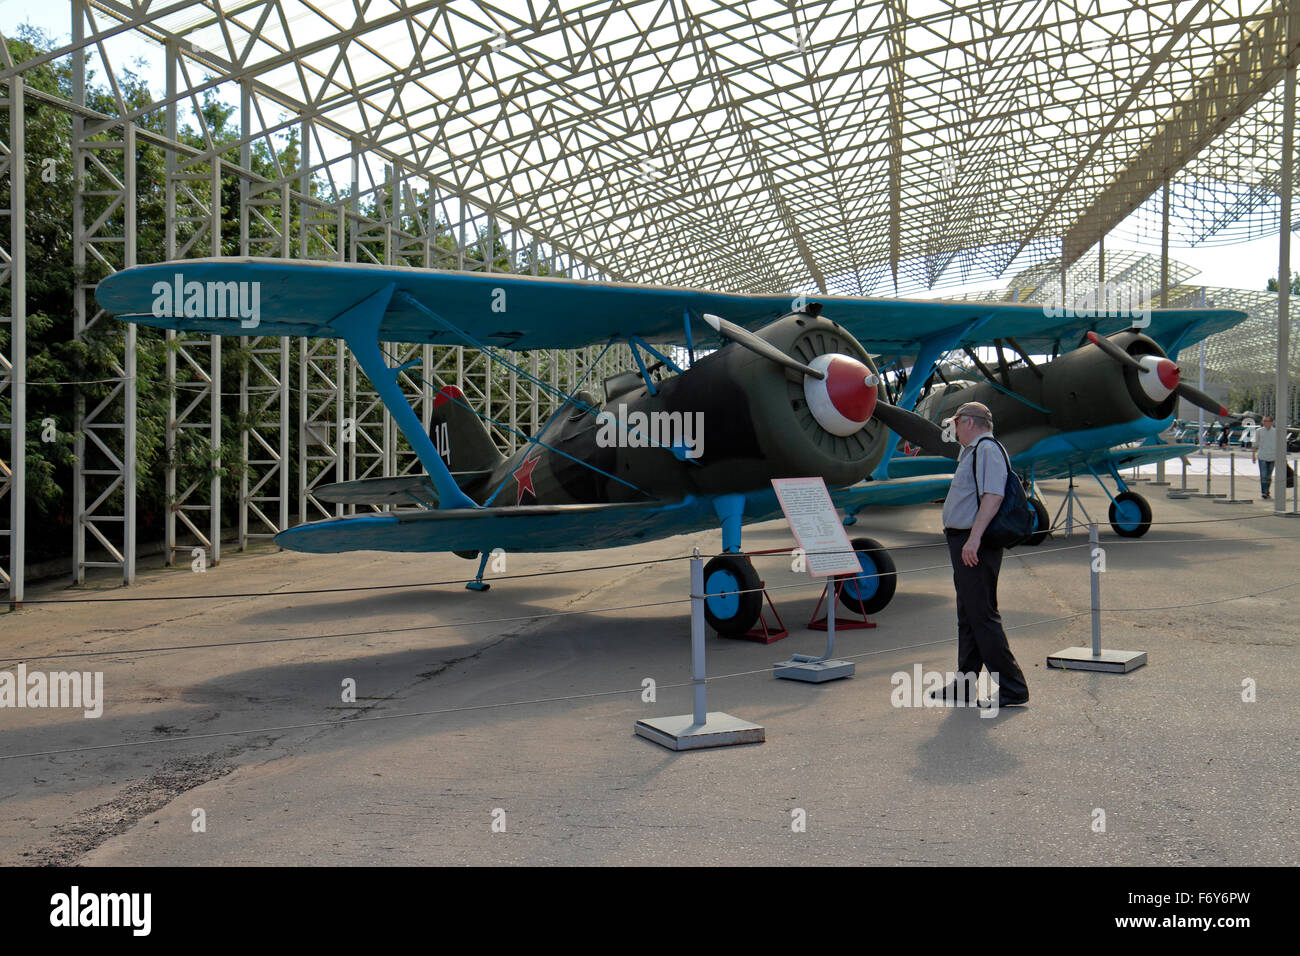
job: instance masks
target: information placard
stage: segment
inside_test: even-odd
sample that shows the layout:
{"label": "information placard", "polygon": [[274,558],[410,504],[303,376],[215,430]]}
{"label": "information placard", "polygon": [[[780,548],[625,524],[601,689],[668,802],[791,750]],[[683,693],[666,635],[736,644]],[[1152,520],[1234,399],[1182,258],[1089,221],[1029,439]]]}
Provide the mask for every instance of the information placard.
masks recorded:
{"label": "information placard", "polygon": [[773,479],[772,484],[788,523],[800,547],[806,554],[808,571],[811,575],[818,576],[861,573],[861,567],[822,478]]}

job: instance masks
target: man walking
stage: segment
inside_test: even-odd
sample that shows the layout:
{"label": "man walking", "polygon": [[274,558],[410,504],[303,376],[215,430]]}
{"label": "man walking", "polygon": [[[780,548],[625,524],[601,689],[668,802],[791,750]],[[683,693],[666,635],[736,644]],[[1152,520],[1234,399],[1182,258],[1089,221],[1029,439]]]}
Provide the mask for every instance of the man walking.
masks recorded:
{"label": "man walking", "polygon": [[[979,701],[980,706],[1012,706],[1027,703],[1029,695],[1025,678],[1010,648],[998,613],[997,588],[1003,550],[984,546],[981,537],[1002,503],[1010,463],[1001,444],[993,437],[991,412],[983,404],[972,402],[960,406],[953,419],[958,441],[963,446],[943,509],[944,528],[954,574],[958,624],[958,673],[975,677],[984,666],[1000,686],[993,699]],[[968,684],[960,678],[930,695],[934,699],[956,702],[967,693]]]}
{"label": "man walking", "polygon": [[1258,460],[1262,499],[1270,499],[1271,482],[1275,465],[1276,451],[1276,434],[1273,416],[1265,415],[1262,420],[1262,427],[1255,432],[1252,454],[1252,462]]}

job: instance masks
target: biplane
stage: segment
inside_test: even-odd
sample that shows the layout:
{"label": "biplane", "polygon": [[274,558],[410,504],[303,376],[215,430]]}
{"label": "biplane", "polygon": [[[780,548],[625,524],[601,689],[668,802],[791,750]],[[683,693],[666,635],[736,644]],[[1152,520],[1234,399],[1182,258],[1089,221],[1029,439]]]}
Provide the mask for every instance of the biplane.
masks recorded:
{"label": "biplane", "polygon": [[[1008,450],[1012,464],[1028,488],[1040,529],[1025,543],[1036,545],[1044,539],[1051,523],[1036,482],[1050,479],[1092,475],[1110,500],[1108,521],[1119,536],[1138,537],[1149,531],[1153,515],[1149,502],[1125,483],[1120,470],[1192,454],[1198,446],[1164,442],[1158,436],[1171,429],[1180,396],[1215,415],[1228,414],[1218,401],[1182,380],[1180,369],[1167,355],[1246,318],[1240,311],[1202,310],[1158,310],[1149,316],[1151,324],[1103,335],[1095,328],[1082,328],[1078,346],[1062,353],[1060,338],[1051,341],[1051,359],[1034,362],[1029,345],[1012,337],[995,338],[996,369],[983,362],[970,345],[964,346],[968,360],[959,377],[948,378],[936,362],[914,409],[933,422],[944,422],[964,403],[974,401],[986,405],[993,415],[995,434]],[[951,473],[958,446],[949,444],[940,457],[916,454],[893,458],[881,472],[890,477]],[[1114,481],[1114,493],[1102,476]]]}
{"label": "biplane", "polygon": [[[479,559],[478,588],[490,553],[594,550],[720,527],[724,552],[706,566],[707,617],[723,634],[747,631],[759,616],[759,577],[741,551],[742,525],[780,515],[770,479],[822,476],[837,506],[855,517],[862,509],[929,502],[946,494],[948,474],[893,476],[883,471],[899,436],[935,457],[946,451],[939,425],[909,409],[916,393],[890,403],[872,356],[900,337],[922,343],[918,360],[963,329],[991,339],[1040,335],[1046,320],[1040,307],[816,296],[754,295],[558,278],[247,258],[193,259],[138,267],[106,277],[95,293],[102,306],[121,320],[187,332],[342,338],[426,470],[423,475],[340,483],[321,492],[357,504],[412,503],[416,508],[316,521],[282,531],[275,540],[287,549],[318,553],[369,550],[409,552],[447,551]],[[581,382],[544,425],[508,458],[498,451],[478,415],[453,384],[440,383],[428,433],[403,394],[384,347],[385,342],[471,346],[529,378],[511,353],[623,343],[630,348],[638,370],[607,378],[599,401]],[[895,592],[895,568],[886,550],[870,538],[853,539],[863,572],[842,590],[845,605],[872,613],[886,606]]]}

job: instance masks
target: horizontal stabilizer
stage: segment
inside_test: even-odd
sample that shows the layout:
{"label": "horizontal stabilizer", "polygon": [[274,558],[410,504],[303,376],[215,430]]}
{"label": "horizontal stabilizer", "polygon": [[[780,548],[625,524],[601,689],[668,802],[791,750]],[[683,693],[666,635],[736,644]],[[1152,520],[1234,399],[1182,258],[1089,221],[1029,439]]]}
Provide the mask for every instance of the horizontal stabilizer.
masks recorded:
{"label": "horizontal stabilizer", "polygon": [[432,482],[427,475],[371,478],[320,486],[313,494],[323,502],[351,505],[401,505],[418,504],[436,508],[438,498]]}
{"label": "horizontal stabilizer", "polygon": [[[433,507],[437,507],[438,495],[428,475],[407,476],[371,478],[322,486],[314,492],[315,496],[324,502],[354,505],[390,505],[399,506],[413,503]],[[487,470],[450,473],[458,486],[465,488],[487,477],[491,472]]]}

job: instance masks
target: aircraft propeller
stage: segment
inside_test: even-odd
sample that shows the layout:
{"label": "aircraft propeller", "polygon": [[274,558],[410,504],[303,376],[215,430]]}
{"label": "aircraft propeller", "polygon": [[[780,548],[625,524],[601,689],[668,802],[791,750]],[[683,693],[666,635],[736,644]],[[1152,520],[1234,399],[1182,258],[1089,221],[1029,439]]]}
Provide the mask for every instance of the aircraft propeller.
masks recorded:
{"label": "aircraft propeller", "polygon": [[754,333],[738,325],[713,314],[706,313],[702,316],[706,323],[721,335],[743,346],[753,352],[777,364],[820,380],[826,378],[826,373],[796,360]]}
{"label": "aircraft propeller", "polygon": [[956,445],[944,441],[940,428],[923,417],[882,400],[877,393],[880,379],[871,369],[851,356],[839,354],[818,355],[809,365],[799,362],[754,333],[716,315],[705,313],[702,318],[719,334],[783,367],[805,374],[804,392],[811,412],[820,426],[830,433],[843,437],[858,431],[873,416],[905,440],[920,447],[928,453],[945,457],[956,457]]}
{"label": "aircraft propeller", "polygon": [[1177,365],[1166,357],[1147,355],[1136,358],[1111,340],[1091,331],[1086,334],[1087,340],[1102,350],[1107,356],[1137,372],[1143,390],[1153,402],[1161,402],[1172,392],[1214,415],[1225,416],[1229,414],[1228,409],[1203,391],[1181,380],[1181,372]]}

